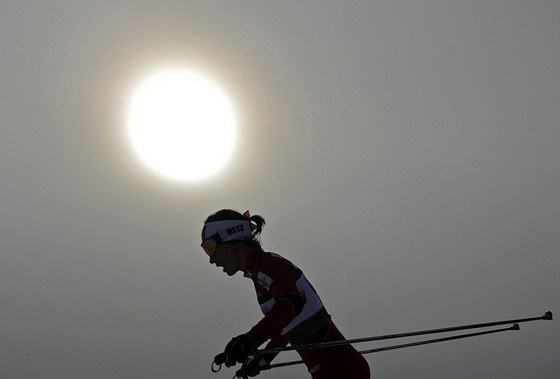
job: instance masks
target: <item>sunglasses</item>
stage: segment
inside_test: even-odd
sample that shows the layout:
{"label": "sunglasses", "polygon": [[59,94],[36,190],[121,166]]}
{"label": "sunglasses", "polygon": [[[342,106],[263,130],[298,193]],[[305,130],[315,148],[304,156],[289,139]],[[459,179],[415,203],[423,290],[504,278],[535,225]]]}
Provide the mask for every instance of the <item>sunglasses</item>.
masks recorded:
{"label": "sunglasses", "polygon": [[222,238],[218,235],[220,234],[216,234],[212,236],[203,241],[201,245],[202,248],[209,257],[212,257],[219,243],[222,242]]}

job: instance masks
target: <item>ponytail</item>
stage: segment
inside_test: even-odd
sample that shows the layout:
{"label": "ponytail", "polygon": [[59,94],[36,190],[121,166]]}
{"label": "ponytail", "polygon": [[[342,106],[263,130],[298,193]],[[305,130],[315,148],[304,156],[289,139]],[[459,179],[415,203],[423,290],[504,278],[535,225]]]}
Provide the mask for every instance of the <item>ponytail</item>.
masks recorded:
{"label": "ponytail", "polygon": [[263,228],[266,223],[264,219],[264,218],[259,215],[254,215],[249,217],[249,219],[252,225],[254,225],[253,236],[257,237],[261,233]]}

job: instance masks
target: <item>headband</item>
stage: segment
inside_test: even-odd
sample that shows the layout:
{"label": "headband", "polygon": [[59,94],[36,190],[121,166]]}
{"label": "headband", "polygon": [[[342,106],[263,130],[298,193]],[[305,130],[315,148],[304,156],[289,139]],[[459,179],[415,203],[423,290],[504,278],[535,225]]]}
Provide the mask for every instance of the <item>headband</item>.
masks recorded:
{"label": "headband", "polygon": [[245,239],[253,239],[252,226],[250,220],[224,220],[222,221],[218,221],[206,223],[203,228],[201,237],[203,242],[209,238],[218,235],[221,241],[227,241]]}

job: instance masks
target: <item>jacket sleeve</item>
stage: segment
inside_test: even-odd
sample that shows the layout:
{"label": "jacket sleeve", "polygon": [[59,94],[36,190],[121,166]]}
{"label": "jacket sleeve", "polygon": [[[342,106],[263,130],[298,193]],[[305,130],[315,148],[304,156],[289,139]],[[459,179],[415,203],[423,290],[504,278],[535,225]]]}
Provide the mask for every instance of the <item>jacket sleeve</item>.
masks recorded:
{"label": "jacket sleeve", "polygon": [[282,330],[300,313],[305,303],[305,299],[300,294],[298,290],[294,279],[287,275],[273,279],[268,275],[269,283],[268,293],[275,301],[273,305],[268,312],[251,330],[259,333],[267,338],[272,340],[276,336],[280,335]]}
{"label": "jacket sleeve", "polygon": [[266,346],[266,349],[278,348],[282,348],[288,345],[288,341],[278,332],[270,338],[270,340]]}

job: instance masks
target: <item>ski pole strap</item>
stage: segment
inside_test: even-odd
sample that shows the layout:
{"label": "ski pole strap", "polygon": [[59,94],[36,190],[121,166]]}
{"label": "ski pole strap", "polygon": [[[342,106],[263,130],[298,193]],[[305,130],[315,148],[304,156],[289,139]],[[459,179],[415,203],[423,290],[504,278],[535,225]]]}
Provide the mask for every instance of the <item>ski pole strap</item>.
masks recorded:
{"label": "ski pole strap", "polygon": [[212,361],[211,367],[211,371],[214,373],[216,373],[220,371],[222,366],[222,364],[218,364],[214,361]]}
{"label": "ski pole strap", "polygon": [[281,348],[266,349],[260,350],[253,355],[258,355],[288,351],[310,349],[326,347],[331,347],[350,344],[374,341],[401,338],[440,333],[444,333],[472,329],[491,327],[508,324],[518,324],[523,322],[527,322],[541,320],[552,320],[552,312],[548,311],[543,316],[517,319],[467,325],[417,331],[391,334],[354,339],[322,342],[318,343],[299,345]]}

